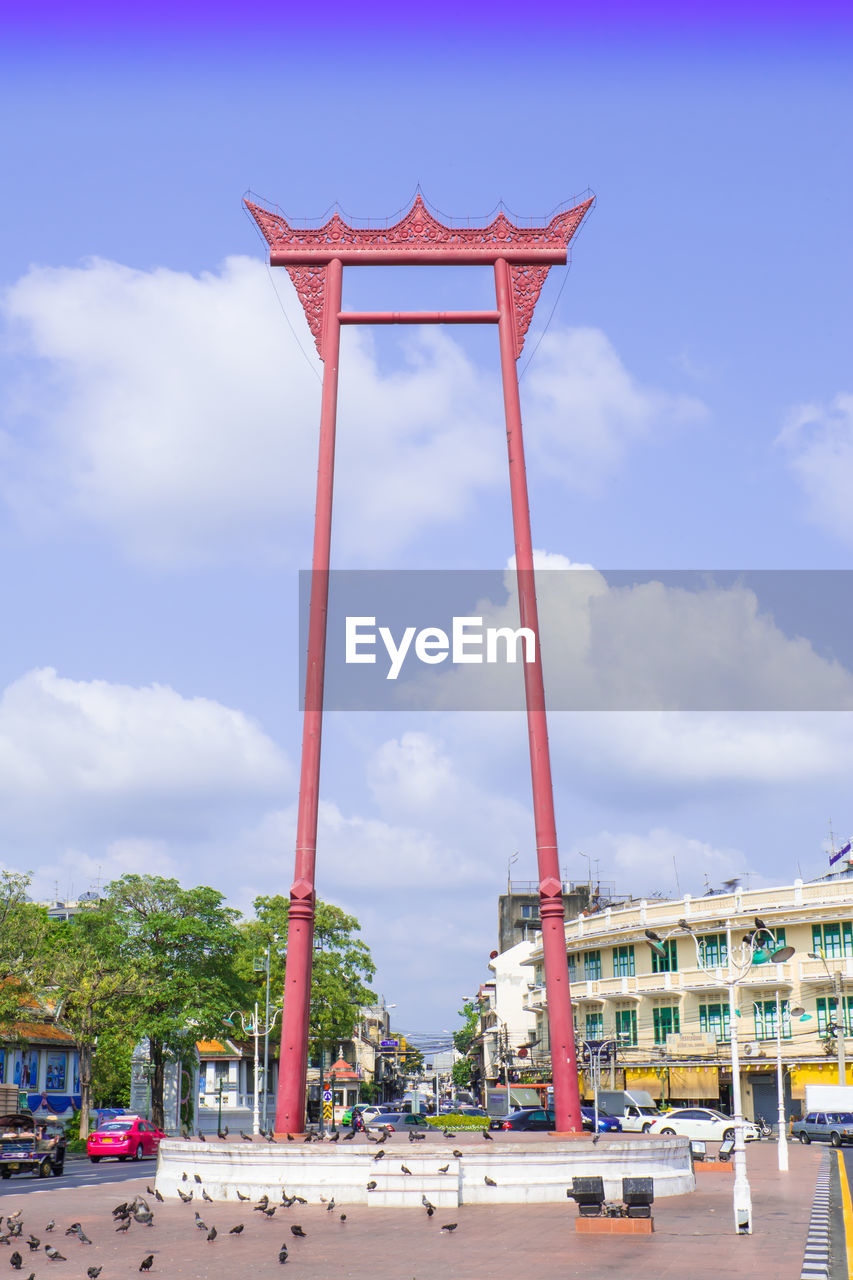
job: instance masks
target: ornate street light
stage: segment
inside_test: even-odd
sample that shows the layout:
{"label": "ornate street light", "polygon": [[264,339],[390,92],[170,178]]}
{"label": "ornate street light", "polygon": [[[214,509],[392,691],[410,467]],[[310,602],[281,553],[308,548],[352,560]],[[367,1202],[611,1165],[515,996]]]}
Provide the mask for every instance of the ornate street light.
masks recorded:
{"label": "ornate street light", "polygon": [[[736,1018],[737,1014],[735,994],[738,985],[745,979],[754,964],[782,963],[790,959],[794,952],[794,948],[777,946],[775,937],[762,920],[756,917],[754,930],[746,936],[735,952],[732,943],[732,920],[725,921],[726,930],[728,977],[724,980],[728,993],[735,1142],[733,1156],[734,1177],[733,1204],[735,1228],[738,1234],[752,1234],[752,1213],[751,1192],[747,1174]],[[692,937],[696,947],[697,967],[709,975],[718,967],[706,964],[700,941],[693,928],[686,920],[680,919],[677,925]],[[780,1125],[780,1169],[787,1154],[787,1147],[784,1143],[784,1120]],[[759,945],[760,934],[767,934],[773,945]],[[780,1084],[779,1088],[781,1115],[784,1105]],[[781,1023],[777,1011],[777,1029]]]}
{"label": "ornate street light", "polygon": [[[235,1016],[239,1016],[244,1034],[254,1037],[254,1085],[253,1108],[253,1135],[257,1137],[260,1133],[259,1108],[259,1040],[261,1035],[267,1036],[272,1029],[281,1010],[275,1010],[271,1018],[262,1026],[259,1020],[258,1003],[254,1002],[254,1013],[245,1014],[241,1011],[235,1010],[222,1020],[224,1024],[233,1028],[235,1025],[233,1020]],[[267,1083],[265,1078],[264,1085],[266,1090]]]}

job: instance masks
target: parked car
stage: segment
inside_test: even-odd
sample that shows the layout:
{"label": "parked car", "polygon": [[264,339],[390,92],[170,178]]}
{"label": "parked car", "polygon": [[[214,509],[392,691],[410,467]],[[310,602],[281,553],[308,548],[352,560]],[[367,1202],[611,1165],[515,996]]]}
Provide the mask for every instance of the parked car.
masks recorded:
{"label": "parked car", "polygon": [[[598,1132],[617,1132],[622,1130],[622,1124],[618,1117],[613,1116],[604,1110],[598,1109]],[[583,1128],[592,1131],[595,1125],[595,1112],[593,1107],[582,1105],[581,1110]]]}
{"label": "parked car", "polygon": [[461,1104],[454,1108],[453,1114],[457,1114],[467,1116],[473,1116],[480,1117],[485,1119],[489,1119],[489,1114],[483,1107],[465,1104]]}
{"label": "parked car", "polygon": [[847,1143],[853,1143],[853,1113],[847,1112],[826,1113],[822,1112],[810,1112],[802,1119],[794,1121],[791,1127],[791,1135],[805,1145],[813,1141],[829,1141],[833,1147],[840,1147]]}
{"label": "parked car", "polygon": [[[703,1139],[713,1141],[724,1141],[735,1136],[733,1118],[710,1108],[680,1108],[668,1111],[650,1123],[647,1132],[663,1136],[676,1135],[694,1139]],[[760,1134],[756,1125],[748,1122],[743,1125],[745,1141],[758,1140]]]}
{"label": "parked car", "polygon": [[123,1162],[129,1158],[138,1160],[145,1156],[156,1155],[160,1142],[166,1135],[147,1121],[136,1115],[125,1115],[109,1121],[91,1133],[87,1140],[87,1154],[93,1164],[106,1157],[114,1157]]}
{"label": "parked car", "polygon": [[408,1130],[414,1128],[428,1128],[426,1117],[419,1113],[382,1111],[373,1116],[369,1123],[371,1127],[385,1127],[395,1130]]}
{"label": "parked car", "polygon": [[555,1111],[539,1108],[524,1108],[512,1112],[509,1116],[502,1118],[496,1117],[490,1126],[503,1130],[540,1131],[555,1131]]}

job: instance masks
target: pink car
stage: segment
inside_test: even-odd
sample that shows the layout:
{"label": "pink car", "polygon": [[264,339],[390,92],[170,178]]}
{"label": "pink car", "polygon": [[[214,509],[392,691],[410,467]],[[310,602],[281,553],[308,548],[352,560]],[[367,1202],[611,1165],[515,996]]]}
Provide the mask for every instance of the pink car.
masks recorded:
{"label": "pink car", "polygon": [[87,1153],[92,1163],[97,1163],[103,1157],[114,1157],[121,1161],[131,1158],[137,1161],[143,1157],[156,1155],[160,1141],[167,1135],[139,1116],[129,1115],[117,1117],[104,1123],[87,1138]]}

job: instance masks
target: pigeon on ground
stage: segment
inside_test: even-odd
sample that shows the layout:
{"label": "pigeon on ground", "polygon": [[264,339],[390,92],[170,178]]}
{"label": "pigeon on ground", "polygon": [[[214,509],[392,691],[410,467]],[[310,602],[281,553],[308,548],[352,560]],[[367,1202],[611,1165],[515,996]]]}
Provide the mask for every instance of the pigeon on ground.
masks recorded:
{"label": "pigeon on ground", "polygon": [[271,1220],[275,1215],[277,1206],[271,1206],[263,1211],[264,1216]]}
{"label": "pigeon on ground", "polygon": [[193,1192],[184,1193],[179,1186],[177,1189],[178,1195],[183,1203],[190,1203],[193,1198]]}
{"label": "pigeon on ground", "polygon": [[67,1260],[59,1251],[49,1246],[45,1246],[45,1252],[48,1258],[52,1261],[63,1261]]}
{"label": "pigeon on ground", "polygon": [[269,1205],[269,1197],[264,1193],[253,1207],[253,1211],[264,1211]]}
{"label": "pigeon on ground", "polygon": [[21,1254],[16,1251],[10,1256],[10,1265],[17,1270],[21,1270],[23,1259]]}
{"label": "pigeon on ground", "polygon": [[207,1231],[208,1227],[201,1218],[196,1210],[195,1217],[195,1225],[197,1229]]}
{"label": "pigeon on ground", "polygon": [[50,1232],[54,1230],[56,1224],[54,1219],[51,1219],[49,1223],[44,1228],[45,1232]]}
{"label": "pigeon on ground", "polygon": [[228,1234],[238,1235],[243,1232],[244,1228],[244,1224],[239,1224],[236,1226],[231,1228]]}
{"label": "pigeon on ground", "polygon": [[286,1244],[282,1244],[279,1252],[278,1259],[280,1264],[285,1264],[288,1260],[288,1249]]}
{"label": "pigeon on ground", "polygon": [[407,1167],[401,1163],[401,1171],[406,1175],[411,1175],[412,1171]]}
{"label": "pigeon on ground", "polygon": [[286,1138],[287,1136],[287,1141],[292,1142],[294,1141],[294,1138],[292,1134],[288,1133],[287,1132]]}
{"label": "pigeon on ground", "polygon": [[236,1193],[238,1200],[242,1201],[247,1202],[252,1198],[247,1195],[243,1195],[237,1188]]}
{"label": "pigeon on ground", "polygon": [[496,1187],[498,1184],[492,1179],[486,1175],[484,1179],[485,1184],[492,1187]]}
{"label": "pigeon on ground", "polygon": [[116,1232],[126,1233],[129,1229],[131,1224],[131,1219],[129,1215],[116,1227]]}
{"label": "pigeon on ground", "polygon": [[421,1202],[424,1207],[428,1209],[433,1208],[434,1210],[434,1207],[429,1200],[425,1194],[423,1194]]}
{"label": "pigeon on ground", "polygon": [[[203,1133],[199,1130],[198,1133],[198,1137],[201,1142],[206,1142],[206,1139]],[[153,1257],[152,1260],[153,1262]]]}
{"label": "pigeon on ground", "polygon": [[347,1217],[346,1213],[342,1213],[340,1216],[340,1220],[343,1224],[346,1221]]}
{"label": "pigeon on ground", "polygon": [[409,1142],[425,1141],[426,1134],[422,1133],[417,1133],[411,1130],[410,1129],[409,1136]]}
{"label": "pigeon on ground", "polygon": [[441,1227],[440,1230],[450,1233],[456,1230],[458,1225],[457,1223],[449,1223],[451,1224],[446,1224]]}
{"label": "pigeon on ground", "polygon": [[490,1141],[494,1140],[491,1134],[487,1129],[483,1129],[482,1134],[483,1138]]}
{"label": "pigeon on ground", "polygon": [[202,1184],[202,1178],[197,1172],[193,1174],[194,1180],[197,1184]]}
{"label": "pigeon on ground", "polygon": [[213,1199],[208,1194],[204,1188],[202,1190],[202,1199],[208,1202],[213,1203]]}
{"label": "pigeon on ground", "polygon": [[335,1130],[332,1135],[329,1136],[328,1141],[331,1143],[336,1143],[339,1139],[340,1136],[339,1131]]}
{"label": "pigeon on ground", "polygon": [[355,1135],[355,1130],[352,1130],[344,1135],[343,1141],[350,1141],[354,1139]]}
{"label": "pigeon on ground", "polygon": [[160,1202],[164,1202],[164,1198],[160,1192],[155,1188],[153,1194],[156,1200]]}
{"label": "pigeon on ground", "polygon": [[122,1217],[127,1214],[129,1207],[128,1202],[124,1202],[113,1208],[112,1213],[114,1217]]}
{"label": "pigeon on ground", "polygon": [[371,1191],[377,1188],[377,1184],[375,1181],[369,1181],[366,1185],[368,1191]]}
{"label": "pigeon on ground", "polygon": [[301,1226],[297,1224],[290,1227],[291,1232],[293,1236],[303,1238],[307,1235]]}
{"label": "pigeon on ground", "polygon": [[102,1266],[97,1267],[93,1266],[87,1269],[87,1277],[91,1280],[97,1280],[102,1270]]}
{"label": "pigeon on ground", "polygon": [[214,1224],[210,1229],[207,1235],[207,1240],[212,1241],[216,1239],[218,1233],[216,1228]]}
{"label": "pigeon on ground", "polygon": [[139,1208],[134,1212],[133,1216],[136,1222],[145,1225],[153,1226],[153,1212],[147,1209]]}
{"label": "pigeon on ground", "polygon": [[373,1157],[374,1163],[384,1158],[386,1154],[384,1151],[380,1151]]}
{"label": "pigeon on ground", "polygon": [[458,1159],[463,1158],[463,1152],[458,1149],[452,1149],[452,1155]]}
{"label": "pigeon on ground", "polygon": [[449,1163],[444,1166],[439,1168],[438,1172],[441,1174],[447,1174],[449,1170]]}
{"label": "pigeon on ground", "polygon": [[40,1248],[41,1240],[32,1234],[31,1233],[27,1241],[28,1246],[31,1251],[36,1251]]}
{"label": "pigeon on ground", "polygon": [[155,1256],[151,1254],[142,1260],[139,1267],[139,1272],[146,1272],[151,1270]]}
{"label": "pigeon on ground", "polygon": [[333,1196],[330,1201],[327,1205],[326,1208],[328,1212],[333,1212],[335,1205],[335,1200]]}

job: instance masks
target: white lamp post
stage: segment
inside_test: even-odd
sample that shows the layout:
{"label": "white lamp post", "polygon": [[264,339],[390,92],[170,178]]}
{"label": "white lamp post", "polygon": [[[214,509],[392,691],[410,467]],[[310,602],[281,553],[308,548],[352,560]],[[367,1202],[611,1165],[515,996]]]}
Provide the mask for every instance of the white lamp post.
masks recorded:
{"label": "white lamp post", "polygon": [[258,1003],[254,1002],[254,1013],[245,1014],[241,1011],[236,1010],[231,1012],[223,1021],[226,1025],[233,1026],[233,1018],[239,1014],[244,1034],[254,1037],[254,1078],[253,1115],[253,1136],[258,1136],[260,1132],[259,1107],[259,1040],[261,1035],[267,1036],[272,1029],[281,1010],[275,1010],[271,1019],[267,1020],[262,1030],[259,1020]]}
{"label": "white lamp post", "polygon": [[[752,1214],[751,1191],[747,1174],[736,1016],[737,1017],[735,994],[737,987],[746,977],[753,965],[768,962],[783,963],[795,953],[792,947],[768,949],[757,944],[758,934],[765,933],[775,942],[774,934],[756,917],[754,931],[739,945],[737,957],[732,946],[732,920],[726,920],[727,957],[728,975],[725,981],[728,993],[732,1074],[732,1093],[735,1142],[733,1157],[734,1174],[733,1203],[735,1229],[738,1234],[752,1234]],[[697,967],[709,975],[717,968],[706,964],[699,938],[690,924],[684,919],[678,921],[679,926],[692,936],[696,947]]]}

